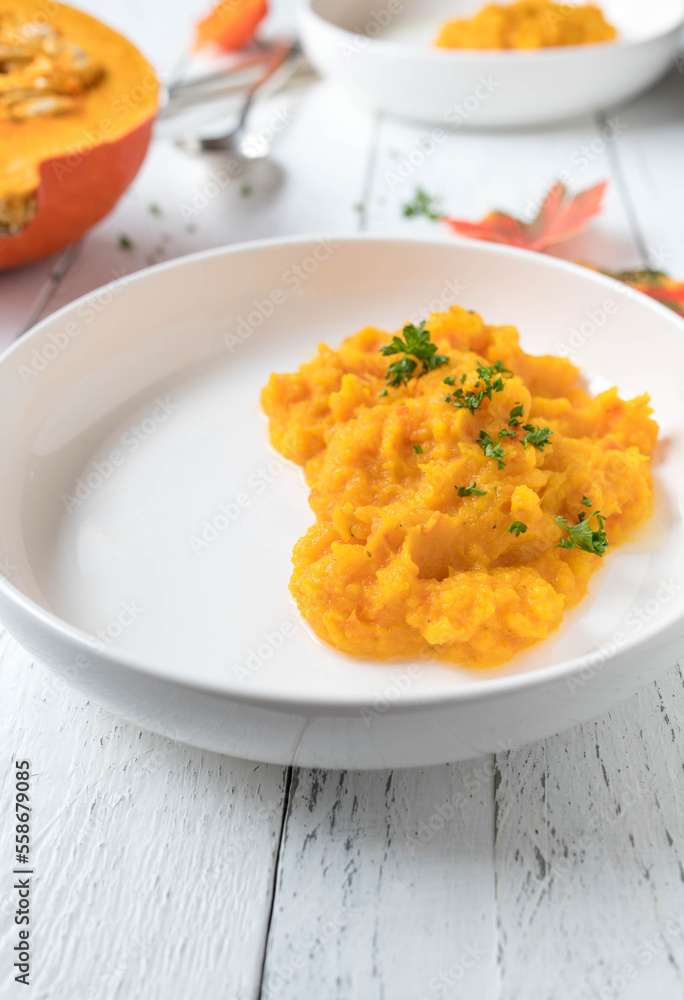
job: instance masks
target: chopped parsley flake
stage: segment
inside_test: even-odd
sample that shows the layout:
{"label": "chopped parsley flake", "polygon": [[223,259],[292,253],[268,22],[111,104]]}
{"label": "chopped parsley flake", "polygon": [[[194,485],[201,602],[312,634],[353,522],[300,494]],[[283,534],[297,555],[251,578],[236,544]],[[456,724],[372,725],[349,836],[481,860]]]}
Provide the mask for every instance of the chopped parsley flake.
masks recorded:
{"label": "chopped parsley flake", "polygon": [[520,521],[513,521],[507,530],[507,533],[511,533],[516,535],[516,537],[527,532],[527,525]]}
{"label": "chopped parsley flake", "polygon": [[486,495],[487,491],[477,488],[477,484],[475,480],[471,487],[457,487],[457,494],[459,497],[476,496],[482,496]]}
{"label": "chopped parsley flake", "polygon": [[522,439],[523,446],[527,448],[528,444],[533,446],[537,450],[543,451],[546,444],[550,444],[550,439],[553,432],[548,427],[543,428],[529,424],[524,424],[523,428],[526,432]]}
{"label": "chopped parsley flake", "polygon": [[413,444],[413,449],[416,454],[423,454],[423,450],[422,446],[418,444]]}
{"label": "chopped parsley flake", "polygon": [[519,426],[521,421],[520,418],[524,417],[524,404],[516,403],[514,407],[510,410],[509,419],[509,427]]}
{"label": "chopped parsley flake", "polygon": [[[504,387],[503,375],[513,373],[504,367],[502,361],[498,360],[491,366],[477,365],[477,379],[472,390],[465,391],[460,387],[443,399],[457,408],[468,408],[472,414],[481,406],[485,398],[491,400],[494,392],[501,392]],[[453,385],[454,381],[445,379],[446,384]],[[460,380],[462,385],[466,377],[464,373]]]}
{"label": "chopped parsley flake", "polygon": [[485,457],[491,458],[497,461],[497,465],[498,469],[502,469],[506,466],[503,460],[507,453],[502,449],[501,445],[493,440],[487,432],[480,429],[478,441],[483,450]]}

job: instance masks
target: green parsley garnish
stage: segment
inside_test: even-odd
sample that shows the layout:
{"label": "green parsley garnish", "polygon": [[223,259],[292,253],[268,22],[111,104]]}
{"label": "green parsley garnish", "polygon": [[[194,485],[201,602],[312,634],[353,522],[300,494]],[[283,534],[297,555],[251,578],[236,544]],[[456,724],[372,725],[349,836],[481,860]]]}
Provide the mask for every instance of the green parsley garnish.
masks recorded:
{"label": "green parsley garnish", "polygon": [[510,410],[509,421],[509,426],[512,427],[519,426],[520,422],[520,418],[522,418],[524,414],[524,408],[523,404],[516,403],[514,407]]}
{"label": "green parsley garnish", "polygon": [[[595,511],[587,519],[581,518],[576,525],[569,525],[562,516],[556,516],[555,520],[567,533],[568,537],[561,539],[557,547],[572,549],[576,547],[588,552],[602,556],[610,545],[604,530],[605,519],[601,516],[600,511]],[[593,529],[590,522],[593,517],[597,518],[598,530]]]}
{"label": "green parsley garnish", "polygon": [[448,376],[444,378],[444,384],[446,384],[450,386],[454,386],[455,384],[455,378],[451,376]]}
{"label": "green parsley garnish", "polygon": [[524,447],[527,448],[528,444],[532,445],[535,449],[543,451],[546,444],[549,444],[552,432],[548,427],[542,428],[529,424],[522,425],[526,433],[521,440]]}
{"label": "green parsley garnish", "polygon": [[119,245],[120,249],[128,251],[134,249],[134,243],[129,237],[125,235],[121,235],[119,239]]}
{"label": "green parsley garnish", "polygon": [[405,354],[401,360],[393,363],[389,366],[386,376],[386,381],[389,386],[396,387],[406,384],[415,373],[420,361],[423,369],[415,376],[418,378],[439,367],[448,363],[449,358],[444,355],[437,354],[437,347],[430,340],[430,332],[425,329],[425,320],[416,327],[412,324],[408,324],[403,328],[404,340],[395,335],[391,343],[380,348],[381,355]]}
{"label": "green parsley garnish", "polygon": [[415,192],[413,200],[403,205],[403,213],[404,217],[412,217],[425,216],[433,221],[438,221],[442,216],[442,212],[439,206],[441,199],[426,192],[422,188],[418,187]]}
{"label": "green parsley garnish", "polygon": [[502,449],[501,445],[493,440],[487,432],[480,429],[478,441],[483,450],[485,457],[491,458],[497,461],[498,469],[505,468],[505,463],[503,460],[507,453]]}
{"label": "green parsley garnish", "polygon": [[423,450],[422,446],[418,444],[413,444],[413,449],[416,454],[423,454]]}
{"label": "green parsley garnish", "polygon": [[[491,400],[493,393],[502,391],[504,387],[503,374],[513,374],[503,366],[503,362],[499,359],[490,368],[478,362],[477,369],[478,378],[472,390],[464,391],[461,387],[443,399],[458,408],[468,408],[472,415],[481,405],[485,398]],[[448,377],[444,380],[447,385],[454,385],[454,380]],[[462,385],[465,380],[465,373],[460,380]]]}
{"label": "green parsley garnish", "polygon": [[503,366],[503,362],[499,360],[489,367],[478,363],[477,368],[477,374],[483,381],[487,389],[488,398],[491,398],[491,391],[503,391],[503,380],[501,376],[505,374],[512,375],[512,372]]}
{"label": "green parsley garnish", "polygon": [[587,507],[591,507],[592,505],[592,501],[585,495],[584,494],[581,503]]}
{"label": "green parsley garnish", "polygon": [[149,206],[149,211],[151,215],[159,216],[162,214],[161,210],[158,204],[152,202]]}
{"label": "green parsley garnish", "polygon": [[521,533],[526,533],[528,529],[526,524],[520,521],[513,521],[507,530],[507,533],[514,533],[518,538]]}
{"label": "green parsley garnish", "polygon": [[457,494],[459,497],[476,496],[482,496],[486,495],[487,491],[477,488],[477,484],[475,480],[471,487],[457,487]]}
{"label": "green parsley garnish", "polygon": [[504,428],[498,432],[498,439],[509,437],[515,438],[516,436],[515,430],[507,429],[509,428]]}

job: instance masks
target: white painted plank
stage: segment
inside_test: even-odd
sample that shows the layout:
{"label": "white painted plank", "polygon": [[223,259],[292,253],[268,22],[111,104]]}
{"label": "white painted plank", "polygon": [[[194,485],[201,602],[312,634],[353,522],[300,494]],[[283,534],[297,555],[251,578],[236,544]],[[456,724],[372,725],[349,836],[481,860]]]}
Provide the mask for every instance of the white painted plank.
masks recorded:
{"label": "white painted plank", "polygon": [[492,1000],[498,996],[494,906],[492,797],[493,762],[485,759],[472,764],[422,770],[366,773],[294,772],[279,871],[263,993],[264,1000],[333,997],[337,1000],[414,1000],[436,996],[465,997]]}
{"label": "white painted plank", "polygon": [[6,635],[0,641],[0,756],[3,761],[0,831],[4,862],[0,903],[0,995],[7,1000],[28,995],[24,986],[13,981],[11,950],[18,940],[13,920],[17,894],[10,889],[13,860],[13,779],[15,758],[31,760],[32,854],[33,863],[31,945],[34,952],[30,993],[37,1000],[111,1000],[144,996],[148,1000],[179,1000],[201,994],[203,1000],[250,999],[257,996],[283,800],[284,771],[280,768],[237,761],[186,747],[129,726],[68,689],[60,678],[31,663]]}
{"label": "white painted plank", "polygon": [[625,1000],[679,997],[684,991],[684,826],[682,810],[684,779],[682,676],[675,668],[657,685],[651,685],[626,704],[564,736],[498,758],[496,869],[502,964],[502,1000],[531,996],[567,1000],[612,1000],[618,995]]}
{"label": "white painted plank", "polygon": [[684,280],[684,200],[682,196],[684,172],[684,143],[682,139],[682,108],[684,104],[684,57],[680,57],[678,65],[663,82],[629,109],[628,118],[631,127],[616,141],[614,149],[632,203],[635,223],[642,235],[645,264],[655,269],[667,271],[680,280]]}

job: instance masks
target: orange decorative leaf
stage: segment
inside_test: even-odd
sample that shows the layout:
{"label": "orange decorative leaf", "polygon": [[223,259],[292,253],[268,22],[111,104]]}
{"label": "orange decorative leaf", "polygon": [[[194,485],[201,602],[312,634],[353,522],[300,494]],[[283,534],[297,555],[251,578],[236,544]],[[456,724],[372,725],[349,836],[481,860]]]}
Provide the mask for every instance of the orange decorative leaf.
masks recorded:
{"label": "orange decorative leaf", "polygon": [[213,43],[226,51],[236,51],[247,45],[253,37],[259,24],[268,12],[267,0],[221,0],[204,19],[195,26],[195,47],[199,48],[208,43]]}
{"label": "orange decorative leaf", "polygon": [[560,182],[556,182],[548,193],[535,219],[528,223],[502,212],[492,211],[478,224],[446,217],[444,221],[458,233],[468,237],[541,251],[556,243],[566,240],[582,231],[589,220],[601,211],[603,197],[607,184],[603,182],[568,199],[566,187]]}
{"label": "orange decorative leaf", "polygon": [[615,273],[597,268],[592,265],[584,264],[586,266],[612,277],[653,298],[684,317],[684,282],[675,281],[663,272],[647,269],[643,270],[625,271]]}

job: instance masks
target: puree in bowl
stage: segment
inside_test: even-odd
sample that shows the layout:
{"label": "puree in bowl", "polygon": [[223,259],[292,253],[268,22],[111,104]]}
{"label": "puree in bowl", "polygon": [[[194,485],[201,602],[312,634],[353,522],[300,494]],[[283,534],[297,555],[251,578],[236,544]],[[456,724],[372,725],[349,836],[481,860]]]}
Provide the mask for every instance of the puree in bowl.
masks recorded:
{"label": "puree in bowl", "polygon": [[303,616],[321,638],[349,654],[382,659],[430,654],[440,659],[473,667],[489,667],[503,662],[557,630],[565,609],[575,606],[587,592],[590,576],[601,566],[603,553],[622,543],[651,513],[653,489],[649,463],[658,432],[646,395],[624,402],[613,388],[592,398],[580,385],[579,370],[565,358],[526,355],[513,326],[487,327],[479,316],[456,306],[394,336],[370,327],[345,340],[337,352],[322,344],[316,357],[293,374],[273,374],[261,395],[273,445],[282,455],[304,468],[316,522],[295,546],[290,589]]}
{"label": "puree in bowl", "polygon": [[518,0],[508,5],[494,4],[488,5],[471,18],[449,21],[443,26],[435,43],[439,48],[478,49],[531,49],[612,41],[618,33],[605,19],[600,9],[594,5],[559,4],[546,0]]}

